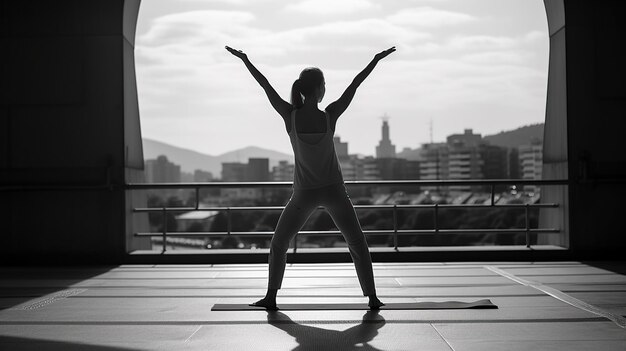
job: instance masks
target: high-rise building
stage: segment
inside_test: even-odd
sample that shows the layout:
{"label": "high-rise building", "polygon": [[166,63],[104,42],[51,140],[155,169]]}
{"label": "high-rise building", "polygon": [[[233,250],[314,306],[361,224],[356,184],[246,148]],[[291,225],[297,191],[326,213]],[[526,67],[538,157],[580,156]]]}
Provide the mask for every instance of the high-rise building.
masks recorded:
{"label": "high-rise building", "polygon": [[380,179],[387,180],[402,180],[419,179],[420,174],[419,161],[411,161],[401,158],[377,158],[375,162],[379,171]]}
{"label": "high-rise building", "polygon": [[511,173],[509,165],[509,149],[500,146],[485,144],[481,144],[479,147],[480,156],[483,162],[482,163],[481,173],[485,179],[504,179],[511,178]]}
{"label": "high-rise building", "polygon": [[[522,179],[542,179],[543,155],[543,150],[542,141],[538,139],[533,139],[530,144],[519,146],[518,150],[519,154],[520,171]],[[539,187],[529,186],[525,186],[523,190],[536,192]]]}
{"label": "high-rise building", "polygon": [[[507,148],[488,144],[479,134],[474,134],[472,129],[465,129],[463,134],[454,134],[447,137],[446,143],[438,143],[424,144],[421,151],[420,179],[427,180],[442,179],[459,180],[482,179],[496,179],[517,178],[517,169],[516,162],[511,166],[511,161],[517,159],[517,151],[512,152]],[[446,189],[439,188],[439,190],[466,191],[483,191],[485,186],[450,186]],[[438,188],[436,187],[424,187],[425,191]]]}
{"label": "high-rise building", "polygon": [[509,148],[507,151],[507,166],[508,174],[507,178],[513,179],[517,179],[521,178],[520,173],[519,154],[519,150],[516,148]]}
{"label": "high-rise building", "polygon": [[[480,134],[473,134],[472,129],[466,129],[464,134],[457,134],[448,136],[447,141],[449,150],[448,163],[448,179],[461,180],[480,179],[484,178],[482,171],[484,161],[481,157],[479,150],[480,144],[482,139]],[[451,186],[449,190],[460,191],[470,191],[474,189],[470,186],[466,185],[460,186]]]}
{"label": "high-rise building", "polygon": [[246,171],[246,181],[270,181],[269,164],[269,158],[249,158]]}
{"label": "high-rise building", "polygon": [[248,163],[232,162],[222,163],[222,181],[236,182],[255,181],[270,181],[269,166],[269,158],[249,158]]}
{"label": "high-rise building", "polygon": [[[376,158],[373,163],[375,164],[378,171],[379,178],[383,180],[414,180],[419,179],[420,174],[419,161],[409,160],[402,158]],[[382,186],[378,188],[384,192],[394,192],[398,191],[407,192],[415,192],[420,190],[416,186],[397,185],[392,186]]]}
{"label": "high-rise building", "polygon": [[376,159],[370,156],[363,158],[361,158],[356,155],[351,155],[346,159],[340,160],[340,166],[344,180],[380,180],[380,172],[376,163]]}
{"label": "high-rise building", "polygon": [[483,143],[482,138],[480,134],[474,134],[472,129],[465,129],[463,134],[453,134],[447,137],[447,144],[452,146],[457,145],[462,145],[468,147],[474,147],[478,146]]}
{"label": "high-rise building", "polygon": [[382,138],[379,143],[379,144],[376,148],[376,158],[395,158],[396,156],[395,145],[391,144],[389,129],[388,118],[383,116],[382,133]]}
{"label": "high-rise building", "polygon": [[193,182],[194,180],[194,174],[190,172],[186,172],[182,171],[180,173],[180,182],[188,183],[189,182]]}
{"label": "high-rise building", "polygon": [[341,142],[340,137],[338,136],[334,136],[333,140],[336,153],[339,160],[346,160],[349,158],[348,149],[348,143],[346,142]]}
{"label": "high-rise building", "polygon": [[357,180],[380,180],[381,178],[380,171],[374,157],[369,156],[361,159],[358,176]]}
{"label": "high-rise building", "polygon": [[[459,180],[482,179],[500,179],[509,177],[508,159],[509,155],[506,148],[490,145],[482,139],[481,134],[474,134],[472,129],[465,129],[463,134],[454,134],[447,137],[446,143],[438,143],[424,144],[422,148],[420,168],[420,179],[427,180],[444,179]],[[483,190],[481,186],[451,186],[445,189],[436,187],[424,187],[425,190],[477,191]]]}
{"label": "high-rise building", "polygon": [[357,180],[358,168],[357,170],[358,167],[355,161],[359,161],[358,160],[354,160],[352,159],[357,157],[353,155],[351,155],[348,159],[344,159],[339,161],[342,174],[344,180]]}
{"label": "high-rise building", "polygon": [[221,177],[222,181],[229,182],[239,182],[246,181],[246,174],[247,164],[239,162],[227,162],[222,164],[222,168]]}
{"label": "high-rise building", "polygon": [[193,177],[193,181],[196,182],[209,182],[213,180],[213,174],[210,172],[198,169],[197,168],[194,172]]}
{"label": "high-rise building", "polygon": [[169,161],[165,155],[161,155],[154,159],[150,159],[145,161],[145,171],[146,181],[149,183],[176,182],[181,182],[181,171],[180,166],[173,163]]}
{"label": "high-rise building", "polygon": [[[454,134],[447,137],[447,144],[449,149],[448,168],[448,173],[449,179],[459,180],[480,179],[484,179],[486,175],[482,172],[486,169],[492,171],[491,166],[486,164],[485,156],[489,155],[488,149],[480,134],[474,134],[472,129],[465,129],[463,134]],[[481,186],[451,186],[449,190],[464,191],[479,191]],[[505,167],[505,162],[499,165]],[[490,158],[489,160],[494,160],[497,158]]]}
{"label": "high-rise building", "polygon": [[272,168],[271,177],[272,181],[293,181],[294,174],[295,170],[295,165],[290,163],[285,160],[281,160],[278,165]]}
{"label": "high-rise building", "polygon": [[[266,181],[270,181],[269,166],[269,158],[249,158],[247,163],[234,162],[230,163],[222,163],[222,181],[233,182]],[[222,188],[220,191],[220,197],[227,203],[234,200],[251,200],[263,198],[263,193],[264,189],[258,188]]]}
{"label": "high-rise building", "polygon": [[[422,145],[421,160],[419,165],[420,171],[420,179],[425,180],[434,180],[449,179],[448,172],[448,157],[449,151],[447,143],[429,143]],[[424,190],[444,190],[435,186],[426,186],[421,188]]]}

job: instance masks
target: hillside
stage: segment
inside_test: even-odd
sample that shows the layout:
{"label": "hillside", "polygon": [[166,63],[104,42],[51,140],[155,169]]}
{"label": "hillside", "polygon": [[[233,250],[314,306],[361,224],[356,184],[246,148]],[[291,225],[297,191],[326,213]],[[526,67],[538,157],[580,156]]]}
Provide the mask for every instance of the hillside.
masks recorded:
{"label": "hillside", "polygon": [[144,159],[154,159],[161,155],[165,155],[168,159],[170,161],[180,165],[183,172],[192,172],[196,169],[200,169],[211,172],[215,175],[219,176],[221,169],[221,163],[216,157],[191,150],[175,146],[151,139],[143,138],[143,143]]}
{"label": "hillside", "polygon": [[513,130],[501,132],[497,134],[484,136],[483,139],[489,142],[490,144],[504,147],[513,148],[529,143],[534,138],[541,140],[543,140],[544,123],[540,123],[521,127]]}
{"label": "hillside", "polygon": [[143,138],[143,143],[144,159],[154,159],[160,155],[164,155],[172,162],[180,165],[183,172],[192,172],[196,169],[200,169],[211,172],[215,176],[219,177],[221,173],[221,162],[247,162],[248,158],[270,158],[270,167],[277,165],[280,160],[287,160],[293,163],[293,156],[272,150],[265,149],[251,146],[229,152],[216,156],[209,155],[188,149],[183,148],[147,138]]}

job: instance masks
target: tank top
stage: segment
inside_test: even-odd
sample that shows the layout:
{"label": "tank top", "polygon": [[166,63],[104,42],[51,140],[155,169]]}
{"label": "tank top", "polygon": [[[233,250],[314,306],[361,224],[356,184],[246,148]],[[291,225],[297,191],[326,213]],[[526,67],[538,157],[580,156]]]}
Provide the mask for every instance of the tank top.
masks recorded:
{"label": "tank top", "polygon": [[334,146],[333,133],[330,126],[330,119],[326,111],[324,111],[326,122],[326,131],[323,133],[314,133],[323,136],[315,143],[310,143],[303,140],[298,134],[295,121],[296,110],[294,109],[291,114],[291,129],[289,135],[295,158],[294,189],[315,189],[344,182]]}

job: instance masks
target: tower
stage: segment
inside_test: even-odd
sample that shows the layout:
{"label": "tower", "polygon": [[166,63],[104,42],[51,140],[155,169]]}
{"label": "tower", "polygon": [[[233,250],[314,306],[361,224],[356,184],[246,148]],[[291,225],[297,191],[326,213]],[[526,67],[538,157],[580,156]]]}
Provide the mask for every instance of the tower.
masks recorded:
{"label": "tower", "polygon": [[381,118],[383,119],[382,130],[382,138],[379,143],[379,144],[376,148],[376,158],[395,158],[396,156],[395,145],[392,144],[389,135],[389,126],[388,122],[389,118],[386,114]]}

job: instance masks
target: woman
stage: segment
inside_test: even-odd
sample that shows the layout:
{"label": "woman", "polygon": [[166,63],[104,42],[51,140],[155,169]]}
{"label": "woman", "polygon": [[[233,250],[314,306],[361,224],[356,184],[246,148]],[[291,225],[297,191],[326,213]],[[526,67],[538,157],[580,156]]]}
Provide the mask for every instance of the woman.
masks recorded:
{"label": "woman", "polygon": [[347,241],[364,297],[368,296],[370,309],[379,309],[384,304],[377,298],[370,255],[366,241],[354,209],[346,190],[334,147],[333,136],[337,120],[347,108],[355,95],[356,90],[374,68],[379,61],[395,51],[395,46],[375,55],[373,59],[354,79],[339,99],[327,106],[325,111],[319,110],[318,105],[323,99],[325,91],[325,81],[322,71],[317,68],[306,68],[292,85],[291,104],[284,101],[243,52],[226,46],[226,50],[241,59],[252,75],[264,90],[274,108],[282,117],[293,148],[295,159],[295,170],[292,196],[281,215],[271,242],[269,258],[269,277],[267,295],[251,305],[276,310],[276,294],[282,283],[286,261],[286,254],[289,243],[301,228],[314,210],[319,206],[324,206]]}

